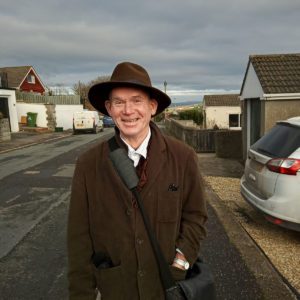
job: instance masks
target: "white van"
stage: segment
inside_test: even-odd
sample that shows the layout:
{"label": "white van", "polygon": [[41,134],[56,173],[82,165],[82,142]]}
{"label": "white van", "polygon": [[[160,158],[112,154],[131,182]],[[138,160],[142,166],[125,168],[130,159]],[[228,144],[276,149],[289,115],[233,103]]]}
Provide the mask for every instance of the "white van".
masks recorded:
{"label": "white van", "polygon": [[96,133],[100,131],[103,131],[103,122],[101,118],[99,116],[98,112],[94,111],[89,111],[83,110],[85,111],[78,112],[74,112],[73,117],[73,133],[76,134],[80,132],[91,132]]}

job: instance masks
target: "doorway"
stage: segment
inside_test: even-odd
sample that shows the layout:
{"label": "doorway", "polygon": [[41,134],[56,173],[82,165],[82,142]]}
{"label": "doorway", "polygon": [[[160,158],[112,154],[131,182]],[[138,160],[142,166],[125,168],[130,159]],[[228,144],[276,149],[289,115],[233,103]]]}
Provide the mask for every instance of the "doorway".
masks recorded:
{"label": "doorway", "polygon": [[259,98],[255,98],[255,99],[248,100],[250,101],[250,146],[256,142],[260,137],[261,121],[261,101]]}
{"label": "doorway", "polygon": [[3,118],[8,118],[9,120],[9,125],[10,123],[10,118],[8,102],[8,98],[0,97],[0,114],[2,114]]}
{"label": "doorway", "polygon": [[0,111],[3,115],[4,118],[9,118],[9,113],[8,102],[8,98],[6,98],[0,97]]}

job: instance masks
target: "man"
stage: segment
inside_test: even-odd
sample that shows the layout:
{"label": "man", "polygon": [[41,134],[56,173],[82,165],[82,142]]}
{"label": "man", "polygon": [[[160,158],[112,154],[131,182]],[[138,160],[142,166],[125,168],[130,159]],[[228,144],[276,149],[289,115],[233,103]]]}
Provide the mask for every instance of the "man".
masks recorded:
{"label": "man", "polygon": [[[197,156],[191,148],[172,138],[163,135],[155,124],[151,121],[152,117],[162,112],[172,102],[166,94],[152,86],[148,73],[144,68],[136,64],[125,62],[116,66],[109,81],[94,85],[89,92],[89,99],[92,105],[103,114],[111,116],[116,124],[115,136],[118,144],[128,150],[128,155],[132,160],[140,179],[138,187],[152,226],[175,281],[185,279],[187,268],[195,262],[199,252],[201,239],[205,236],[204,224],[207,218],[203,190],[203,186],[198,167]],[[70,299],[95,299],[95,288],[99,290],[103,299],[127,300],[165,299],[154,254],[147,235],[142,217],[132,194],[123,183],[109,158],[109,147],[106,141],[95,146],[78,158],[73,180],[68,225],[69,289]]]}

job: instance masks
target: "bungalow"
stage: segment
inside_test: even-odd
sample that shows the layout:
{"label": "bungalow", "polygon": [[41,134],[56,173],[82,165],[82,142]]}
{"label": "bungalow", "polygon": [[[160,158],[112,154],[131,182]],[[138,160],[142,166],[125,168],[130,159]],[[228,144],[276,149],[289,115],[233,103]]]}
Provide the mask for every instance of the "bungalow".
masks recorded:
{"label": "bungalow", "polygon": [[248,63],[240,93],[240,99],[243,104],[243,153],[244,159],[250,146],[268,131],[278,120],[282,120],[300,115],[300,53],[294,54],[253,55],[249,56]]}
{"label": "bungalow", "polygon": [[31,92],[41,94],[45,94],[46,88],[42,82],[38,75],[32,66],[19,66],[17,67],[6,67],[0,68],[0,87],[4,87],[26,92]]}
{"label": "bungalow", "polygon": [[9,126],[11,132],[15,132],[19,131],[19,126],[16,102],[16,90],[35,93],[40,94],[45,94],[46,88],[32,66],[20,66],[18,67],[6,67],[0,68],[0,110],[1,116],[9,120]]}
{"label": "bungalow", "polygon": [[209,129],[217,128],[222,129],[241,129],[241,109],[240,102],[238,94],[223,94],[219,95],[204,95],[203,102],[204,124],[204,128]]}

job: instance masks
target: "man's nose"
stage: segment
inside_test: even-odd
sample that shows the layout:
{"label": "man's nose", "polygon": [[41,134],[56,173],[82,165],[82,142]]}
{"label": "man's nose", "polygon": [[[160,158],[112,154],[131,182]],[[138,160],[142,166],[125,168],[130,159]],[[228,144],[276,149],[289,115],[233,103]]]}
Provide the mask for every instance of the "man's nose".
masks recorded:
{"label": "man's nose", "polygon": [[124,113],[128,114],[132,113],[133,109],[133,106],[131,102],[130,101],[126,101],[128,102],[125,102],[123,110]]}

